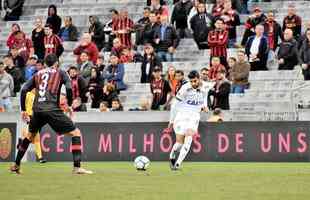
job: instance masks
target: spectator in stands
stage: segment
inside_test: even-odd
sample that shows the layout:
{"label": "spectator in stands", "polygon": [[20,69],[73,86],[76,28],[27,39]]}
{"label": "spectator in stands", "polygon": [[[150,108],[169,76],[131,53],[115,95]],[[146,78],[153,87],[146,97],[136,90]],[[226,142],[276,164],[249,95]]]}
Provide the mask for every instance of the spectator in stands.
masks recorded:
{"label": "spectator in stands", "polygon": [[162,68],[162,66],[161,59],[155,54],[154,49],[151,45],[152,44],[146,44],[144,47],[144,54],[143,61],[141,65],[141,77],[140,82],[143,83],[150,83],[150,82],[152,78],[153,71],[156,66]]}
{"label": "spectator in stands", "polygon": [[[151,6],[152,0],[147,0],[147,6]],[[164,5],[165,4],[165,0],[160,0],[159,3],[160,5]]]}
{"label": "spectator in stands", "polygon": [[82,103],[81,98],[77,98],[73,100],[72,103],[72,111],[75,112],[87,112],[87,108],[85,104]]}
{"label": "spectator in stands", "polygon": [[38,56],[39,59],[44,59],[45,55],[45,51],[44,40],[45,34],[44,30],[43,23],[42,19],[38,17],[35,21],[35,27],[33,31],[32,32],[32,39],[34,50],[34,54]]}
{"label": "spectator in stands", "polygon": [[211,65],[209,70],[208,75],[209,80],[214,81],[217,79],[218,73],[221,71],[225,71],[226,73],[226,69],[225,66],[221,64],[220,59],[219,57],[212,57],[211,61]]}
{"label": "spectator in stands", "polygon": [[231,73],[233,66],[237,63],[237,59],[234,57],[229,57],[227,61],[227,66],[228,64],[227,70],[226,77],[230,82],[231,80]]}
{"label": "spectator in stands", "polygon": [[167,107],[167,102],[170,97],[171,89],[168,81],[162,78],[162,69],[158,67],[156,67],[153,72],[154,79],[151,82],[151,91],[153,98],[152,97],[152,102],[151,109],[154,110],[165,110]]}
{"label": "spectator in stands", "polygon": [[231,72],[231,78],[232,84],[231,89],[231,93],[244,93],[244,90],[248,88],[249,84],[248,77],[249,79],[249,72],[251,67],[249,63],[246,58],[245,52],[243,50],[239,50],[238,53],[237,57],[238,57],[237,63],[232,67]]}
{"label": "spectator in stands", "polygon": [[87,95],[88,88],[88,84],[86,79],[85,79],[80,75],[77,67],[72,65],[72,66],[69,67],[68,72],[69,75],[71,80],[72,94],[73,99],[80,98],[83,104],[87,103],[88,99],[86,93]]}
{"label": "spectator in stands", "polygon": [[5,67],[5,71],[12,76],[14,84],[14,89],[12,95],[12,96],[16,96],[16,93],[20,92],[21,86],[24,81],[23,75],[21,70],[14,65],[13,61],[12,56],[8,55],[3,57],[3,63]]}
{"label": "spectator in stands", "polygon": [[102,101],[107,102],[107,107],[110,108],[112,107],[112,100],[118,98],[118,95],[114,84],[110,83],[107,83],[102,89],[101,93],[96,93],[96,95],[100,95],[101,102]]}
{"label": "spectator in stands", "polygon": [[143,17],[136,22],[134,28],[136,32],[136,40],[135,42],[136,46],[143,45],[144,43],[144,39],[143,34],[144,34],[143,32],[145,28],[150,22],[150,9],[149,7],[145,7],[143,13]]}
{"label": "spectator in stands", "polygon": [[112,54],[110,57],[110,61],[111,65],[110,64],[104,72],[103,77],[106,81],[115,85],[117,91],[124,90],[128,87],[126,85],[124,82],[124,73],[125,75],[124,65],[119,63],[119,58],[115,55]]}
{"label": "spectator in stands", "polygon": [[19,25],[20,24],[14,23],[11,25],[11,33],[10,33],[8,38],[7,41],[7,45],[9,48],[10,49],[11,49],[15,41],[15,34],[17,31],[21,31],[21,29]]}
{"label": "spectator in stands", "polygon": [[123,50],[125,47],[126,46],[122,45],[121,40],[119,38],[115,38],[113,41],[113,46],[111,50],[111,54],[117,55],[119,59],[121,56],[121,54]]}
{"label": "spectator in stands", "polygon": [[220,108],[215,108],[217,109],[214,109],[212,116],[206,121],[208,122],[223,122],[223,114]]}
{"label": "spectator in stands", "polygon": [[191,29],[192,29],[195,42],[196,42],[199,49],[207,49],[208,47],[208,37],[209,31],[211,31],[213,27],[213,17],[211,14],[207,13],[207,6],[204,2],[200,2],[198,5],[198,13],[190,19]]}
{"label": "spectator in stands", "polygon": [[296,14],[296,10],[295,6],[291,4],[291,5],[288,6],[288,15],[284,18],[283,23],[282,29],[283,31],[287,29],[292,29],[294,38],[298,41],[299,38],[301,34],[302,22],[302,18],[297,15]]}
{"label": "spectator in stands", "polygon": [[249,17],[245,24],[245,30],[241,44],[243,46],[245,46],[247,42],[249,37],[255,35],[255,27],[259,24],[264,24],[266,20],[266,16],[263,13],[260,7],[255,7],[253,11],[253,14],[249,16]]}
{"label": "spectator in stands", "polygon": [[102,89],[104,85],[104,81],[100,73],[97,69],[93,67],[91,70],[91,74],[90,78],[88,82],[88,92],[90,97],[92,101],[91,104],[91,108],[99,108],[99,105],[102,100],[101,101],[102,92],[103,94]]}
{"label": "spectator in stands", "polygon": [[210,80],[209,77],[209,68],[204,67],[204,69],[203,67],[200,71],[200,76],[201,80],[203,83],[203,90],[207,92],[208,94],[208,91],[214,87],[215,83],[215,82]]}
{"label": "spectator in stands", "polygon": [[105,36],[103,26],[99,20],[98,17],[94,16],[90,16],[89,19],[90,24],[89,31],[89,32],[92,37],[92,43],[93,41],[96,45],[98,49],[98,51],[101,51],[103,49],[105,40]]}
{"label": "spectator in stands", "polygon": [[176,73],[176,69],[173,65],[169,65],[171,66],[168,66],[168,70],[166,74],[166,78],[165,78],[169,83],[169,85],[171,89],[171,94],[175,94],[176,92],[176,87],[178,82],[175,78]]}
{"label": "spectator in stands", "polygon": [[188,15],[187,20],[188,28],[191,29],[191,25],[190,22],[193,16],[194,17],[198,12],[198,7],[200,0],[194,0],[193,2],[193,6],[190,11]]}
{"label": "spectator in stands", "polygon": [[109,110],[107,102],[103,101],[100,103],[99,111],[102,112],[108,112],[111,110]]}
{"label": "spectator in stands", "polygon": [[24,76],[24,72],[23,74],[25,67],[26,64],[24,58],[21,56],[20,55],[17,47],[13,46],[10,51],[11,58],[13,59],[13,65],[17,67],[22,73],[23,78]]}
{"label": "spectator in stands", "polygon": [[160,2],[162,0],[151,0],[151,4],[150,5],[151,11],[152,11],[161,16],[164,15],[168,17],[169,15],[169,11],[168,7]]}
{"label": "spectator in stands", "polygon": [[310,29],[307,29],[306,32],[306,38],[303,42],[300,51],[300,57],[302,66],[302,70],[304,77],[305,80],[310,80]]}
{"label": "spectator in stands", "polygon": [[278,55],[279,70],[293,70],[295,66],[299,63],[298,45],[296,40],[294,38],[292,29],[286,29],[284,32],[284,39],[281,43],[279,48]]}
{"label": "spectator in stands", "polygon": [[4,0],[3,5],[4,11],[5,9],[6,14],[4,18],[5,21],[18,21],[21,15],[22,15],[24,2],[26,0]]}
{"label": "spectator in stands", "polygon": [[157,16],[155,12],[151,12],[149,17],[150,21],[150,23],[149,23],[144,27],[143,34],[143,44],[149,43],[153,44],[154,40],[153,42],[153,37],[154,31],[159,25],[160,27],[160,23]]}
{"label": "spectator in stands", "polygon": [[99,74],[102,74],[105,68],[104,59],[104,55],[103,54],[99,54],[98,59],[97,57],[96,66],[95,64],[96,69],[101,73]]}
{"label": "spectator in stands", "polygon": [[120,38],[121,44],[130,48],[132,47],[131,38],[131,33],[134,27],[134,23],[128,16],[128,11],[124,10],[122,10],[117,20],[116,19],[112,26],[113,32],[117,38]]}
{"label": "spectator in stands", "polygon": [[150,109],[150,103],[148,99],[144,98],[142,100],[141,98],[140,106],[135,108],[130,108],[129,111],[149,111]]}
{"label": "spectator in stands", "polygon": [[77,41],[78,39],[78,31],[75,25],[73,25],[72,18],[71,16],[66,16],[64,19],[64,27],[61,28],[59,33],[59,37],[64,41]]}
{"label": "spectator in stands", "polygon": [[307,38],[307,34],[306,33],[309,28],[310,30],[310,21],[307,21],[305,24],[304,30],[305,30],[303,34],[299,37],[298,42],[298,49],[300,50],[303,44],[304,40],[308,39]]}
{"label": "spectator in stands", "polygon": [[212,11],[212,16],[216,18],[216,17],[220,17],[224,9],[224,6],[225,0],[216,0],[215,4],[213,5],[212,9],[211,13]]}
{"label": "spectator in stands", "polygon": [[221,61],[221,64],[227,67],[227,48],[229,36],[229,34],[227,30],[225,30],[225,24],[223,19],[219,18],[218,18],[215,23],[215,29],[209,32],[208,37],[208,43],[211,51],[210,55],[211,59],[213,57],[219,57]]}
{"label": "spectator in stands", "polygon": [[13,96],[14,90],[14,83],[13,79],[11,75],[7,73],[5,69],[6,67],[1,61],[0,63],[0,108],[5,111],[11,111],[12,109],[12,105],[10,97]]}
{"label": "spectator in stands", "polygon": [[111,51],[111,50],[113,43],[114,38],[115,40],[115,35],[112,31],[113,24],[115,24],[117,19],[118,19],[119,15],[117,10],[113,9],[110,10],[111,16],[111,20],[110,20],[105,24],[104,31],[107,36],[108,34],[108,42],[106,44],[104,51],[109,51],[107,52]]}
{"label": "spectator in stands", "polygon": [[54,34],[58,35],[59,32],[61,27],[62,22],[61,18],[57,15],[57,7],[54,5],[50,5],[48,8],[48,16],[46,21],[46,25],[47,24],[51,25],[51,28]]}
{"label": "spectator in stands", "polygon": [[123,107],[119,99],[117,98],[116,98],[112,100],[112,106],[110,110],[111,111],[123,111]]}
{"label": "spectator in stands", "polygon": [[221,71],[219,71],[217,75],[216,83],[213,88],[213,89],[210,90],[208,96],[208,98],[209,100],[212,95],[213,97],[213,101],[211,107],[212,110],[219,108],[223,110],[229,110],[230,106],[229,105],[229,96],[231,85],[227,79],[225,77],[226,72],[223,70]]}
{"label": "spectator in stands", "polygon": [[191,0],[182,0],[178,2],[177,2],[174,7],[171,18],[171,24],[175,26],[179,38],[188,38],[191,36],[187,22],[188,18],[188,16],[193,6],[193,4]]}
{"label": "spectator in stands", "polygon": [[280,24],[275,20],[274,13],[273,11],[269,11],[267,15],[267,19],[264,25],[265,35],[268,39],[268,43],[270,50],[275,52],[275,51],[280,43],[278,41],[280,37],[282,41],[283,39],[283,33]]}
{"label": "spectator in stands", "polygon": [[26,66],[25,70],[24,74],[25,72],[25,81],[27,81],[32,78],[32,77],[37,71],[37,69],[36,65],[38,60],[38,56],[34,55],[32,55],[29,59]]}
{"label": "spectator in stands", "polygon": [[126,47],[122,50],[119,62],[122,63],[132,63],[134,60],[135,55],[133,51],[131,51],[131,49],[127,47]]}
{"label": "spectator in stands", "polygon": [[93,64],[89,59],[89,53],[87,51],[83,51],[82,53],[81,51],[80,58],[80,62],[77,66],[80,72],[80,74],[83,78],[87,80],[88,79],[90,78],[91,74],[91,68],[95,66]]}
{"label": "spectator in stands", "polygon": [[32,41],[30,39],[26,38],[24,33],[20,31],[14,32],[15,38],[12,48],[16,48],[19,54],[24,60],[25,64],[28,60],[29,56],[32,56],[34,53],[33,44],[32,46]]}
{"label": "spectator in stands", "polygon": [[264,26],[262,25],[257,25],[255,28],[256,35],[254,36],[249,37],[249,38],[246,44],[245,50],[249,60],[251,67],[251,71],[266,70],[268,70],[266,64],[267,66],[268,52],[269,54],[268,40],[264,35],[263,37],[264,30]]}
{"label": "spectator in stands", "polygon": [[161,59],[163,61],[169,62],[173,62],[173,54],[174,54],[179,43],[179,39],[176,32],[175,28],[168,24],[168,19],[166,15],[161,15],[160,20],[161,18],[161,25],[157,27],[154,31],[154,35],[153,40],[154,41],[157,54]]}
{"label": "spectator in stands", "polygon": [[222,10],[221,17],[223,19],[227,29],[229,33],[228,47],[231,48],[235,47],[235,45],[237,41],[237,26],[239,26],[241,24],[239,16],[237,12],[237,11],[232,8],[232,4],[230,0],[226,0],[224,3],[224,9]]}
{"label": "spectator in stands", "polygon": [[39,59],[36,64],[36,70],[39,71],[45,68],[44,64],[44,60],[40,59]]}
{"label": "spectator in stands", "polygon": [[174,93],[171,94],[175,96],[179,90],[180,90],[183,85],[187,83],[187,82],[184,77],[184,72],[181,70],[176,70],[175,75],[175,79],[177,82]]}
{"label": "spectator in stands", "polygon": [[92,64],[96,64],[97,59],[99,54],[99,52],[96,46],[91,40],[91,35],[88,33],[84,33],[82,36],[80,41],[76,48],[75,48],[73,52],[77,57],[77,63],[81,63],[80,58],[80,56],[83,51],[87,51],[89,54],[89,60],[90,60],[94,63]]}
{"label": "spectator in stands", "polygon": [[61,39],[57,35],[53,33],[53,30],[51,25],[47,24],[44,29],[45,34],[44,41],[45,53],[45,57],[50,54],[56,54],[58,58],[59,57],[61,56],[64,50]]}

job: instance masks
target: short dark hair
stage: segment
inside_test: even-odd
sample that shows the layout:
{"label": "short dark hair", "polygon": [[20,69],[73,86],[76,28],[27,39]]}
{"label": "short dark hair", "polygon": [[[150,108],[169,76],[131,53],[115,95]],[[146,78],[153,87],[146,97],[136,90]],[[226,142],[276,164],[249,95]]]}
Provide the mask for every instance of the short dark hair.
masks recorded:
{"label": "short dark hair", "polygon": [[144,7],[144,11],[145,10],[151,11],[150,7]]}
{"label": "short dark hair", "polygon": [[44,61],[47,66],[47,67],[51,67],[56,63],[58,62],[58,56],[57,58],[56,54],[50,54],[48,55],[47,55]]}
{"label": "short dark hair", "polygon": [[201,72],[204,71],[209,71],[209,69],[205,67],[200,70]]}
{"label": "short dark hair", "polygon": [[80,55],[83,54],[87,54],[85,55],[89,56],[89,52],[85,50],[83,51],[82,51]]}
{"label": "short dark hair", "polygon": [[222,21],[225,25],[225,23],[224,19],[220,18],[217,18],[215,21],[215,22],[220,21]]}
{"label": "short dark hair", "polygon": [[190,71],[190,74],[189,72],[188,77],[189,79],[200,78],[200,76],[198,72],[199,71],[194,70],[192,71]]}
{"label": "short dark hair", "polygon": [[184,72],[181,70],[176,70],[175,73],[178,74],[182,74],[180,75],[184,76]]}
{"label": "short dark hair", "polygon": [[213,111],[213,115],[217,115],[217,116],[221,114],[222,112],[220,108],[215,108],[214,113]]}

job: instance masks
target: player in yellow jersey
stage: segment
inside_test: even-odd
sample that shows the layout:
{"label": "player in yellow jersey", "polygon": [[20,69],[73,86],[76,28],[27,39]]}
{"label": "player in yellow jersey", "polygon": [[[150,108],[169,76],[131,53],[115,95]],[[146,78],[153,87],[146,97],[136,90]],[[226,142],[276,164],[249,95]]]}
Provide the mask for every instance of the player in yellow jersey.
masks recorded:
{"label": "player in yellow jersey", "polygon": [[[43,157],[42,155],[40,139],[40,135],[41,134],[37,133],[34,138],[33,142],[32,142],[35,146],[35,152],[37,159],[37,161],[41,163],[45,163],[46,161]],[[26,110],[27,114],[31,117],[33,113],[33,104],[35,96],[35,89],[33,89],[33,90],[27,93],[26,98],[25,105],[26,103]],[[23,127],[22,131],[23,137],[26,137],[28,133],[28,122],[26,127]],[[21,143],[21,139],[18,140],[20,140],[19,144]],[[30,122],[30,119],[29,120]]]}

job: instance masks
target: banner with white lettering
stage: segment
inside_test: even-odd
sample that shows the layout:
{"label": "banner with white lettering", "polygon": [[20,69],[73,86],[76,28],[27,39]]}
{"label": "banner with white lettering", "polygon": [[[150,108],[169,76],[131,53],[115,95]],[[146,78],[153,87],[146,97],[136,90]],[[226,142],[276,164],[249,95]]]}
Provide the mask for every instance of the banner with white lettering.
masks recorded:
{"label": "banner with white lettering", "polygon": [[[219,124],[200,122],[199,132],[194,138],[190,154],[187,158],[192,161],[256,161],[261,162],[265,161],[269,162],[308,162],[310,157],[309,150],[310,122],[227,122]],[[148,157],[152,160],[162,161],[166,161],[175,140],[175,135],[162,134],[162,130],[167,126],[167,123],[131,123],[77,123],[82,133],[83,161],[130,161],[139,155],[144,155]],[[71,148],[71,138],[68,136],[58,135],[47,126],[41,131],[41,140],[43,155],[50,161],[72,161]]]}

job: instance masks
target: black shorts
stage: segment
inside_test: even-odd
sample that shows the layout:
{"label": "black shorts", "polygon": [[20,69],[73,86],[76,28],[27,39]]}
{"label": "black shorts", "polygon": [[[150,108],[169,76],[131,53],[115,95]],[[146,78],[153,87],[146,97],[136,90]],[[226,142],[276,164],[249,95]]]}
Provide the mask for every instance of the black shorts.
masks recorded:
{"label": "black shorts", "polygon": [[56,111],[40,112],[33,112],[33,114],[29,124],[29,132],[35,134],[39,131],[40,131],[43,126],[47,124],[49,124],[51,128],[59,134],[63,134],[68,133],[75,130],[77,128],[76,127],[72,120],[60,110],[59,111],[55,110]]}

